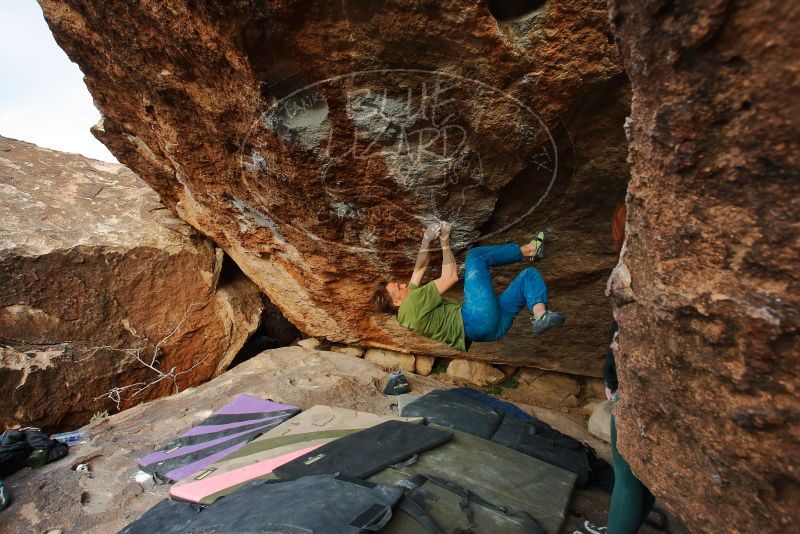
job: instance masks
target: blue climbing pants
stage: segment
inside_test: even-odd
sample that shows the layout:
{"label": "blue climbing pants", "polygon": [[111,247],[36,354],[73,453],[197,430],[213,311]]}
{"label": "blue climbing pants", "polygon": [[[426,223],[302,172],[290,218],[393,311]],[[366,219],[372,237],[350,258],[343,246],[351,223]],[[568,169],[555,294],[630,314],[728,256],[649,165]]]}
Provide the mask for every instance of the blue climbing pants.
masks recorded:
{"label": "blue climbing pants", "polygon": [[498,298],[495,294],[490,272],[490,268],[522,261],[524,257],[518,245],[513,243],[479,247],[471,249],[466,256],[466,265],[464,277],[464,303],[462,313],[466,337],[472,341],[493,341],[501,338],[509,329],[515,317],[525,305],[529,311],[536,303],[547,303],[547,289],[544,281],[538,270],[533,268],[525,268]]}

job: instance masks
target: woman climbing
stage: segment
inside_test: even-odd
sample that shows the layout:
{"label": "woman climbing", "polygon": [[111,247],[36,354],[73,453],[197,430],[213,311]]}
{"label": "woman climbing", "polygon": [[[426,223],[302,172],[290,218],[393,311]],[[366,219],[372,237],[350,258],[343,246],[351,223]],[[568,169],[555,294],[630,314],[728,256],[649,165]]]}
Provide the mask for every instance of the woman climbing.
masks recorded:
{"label": "woman climbing", "polygon": [[[653,507],[655,499],[653,495],[635,475],[627,462],[617,449],[616,415],[612,412],[610,424],[611,447],[614,475],[614,485],[609,507],[607,527],[600,527],[588,521],[583,521],[582,530],[576,530],[571,534],[635,534],[646,520]],[[619,400],[618,381],[613,351],[609,346],[603,368],[603,373],[606,396],[614,407]],[[612,216],[612,233],[617,254],[620,254],[625,238],[626,205],[622,202],[616,208]],[[666,517],[659,512],[660,525],[652,525],[663,532],[666,528]],[[618,327],[615,320],[612,325],[609,341],[612,341]]]}
{"label": "woman climbing", "polygon": [[[489,342],[502,338],[509,329],[515,317],[524,307],[530,311],[533,332],[538,335],[565,322],[563,313],[547,310],[547,288],[539,271],[530,267],[523,270],[500,296],[495,295],[489,268],[522,261],[526,257],[532,260],[543,258],[546,231],[542,230],[526,245],[510,244],[475,247],[467,253],[464,280],[464,304],[445,299],[441,296],[458,281],[457,265],[449,244],[450,224],[442,223],[429,226],[425,231],[413,273],[408,283],[384,282],[374,292],[372,302],[377,310],[394,314],[401,325],[429,338],[442,342],[460,351],[467,351],[472,341]],[[419,288],[429,262],[429,244],[438,237],[440,241],[443,258],[441,277]]]}

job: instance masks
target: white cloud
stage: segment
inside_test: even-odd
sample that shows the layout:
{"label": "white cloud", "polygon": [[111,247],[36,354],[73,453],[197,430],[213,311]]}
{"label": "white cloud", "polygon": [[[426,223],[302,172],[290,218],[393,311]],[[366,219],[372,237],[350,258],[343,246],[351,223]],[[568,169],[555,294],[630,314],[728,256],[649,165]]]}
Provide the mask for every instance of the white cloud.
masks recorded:
{"label": "white cloud", "polygon": [[35,143],[44,147],[80,154],[105,161],[116,162],[114,156],[90,133],[89,128],[99,120],[100,116],[84,83],[81,71],[57,45],[35,0],[1,0],[0,5],[0,135]]}

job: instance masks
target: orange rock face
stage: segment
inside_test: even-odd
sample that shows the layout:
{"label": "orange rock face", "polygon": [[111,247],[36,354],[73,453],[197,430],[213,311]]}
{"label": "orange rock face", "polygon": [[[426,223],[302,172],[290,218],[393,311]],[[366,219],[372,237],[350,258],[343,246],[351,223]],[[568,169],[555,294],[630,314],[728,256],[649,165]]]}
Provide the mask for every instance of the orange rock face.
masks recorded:
{"label": "orange rock face", "polygon": [[93,413],[103,410],[113,411],[196,385],[222,373],[258,325],[263,307],[260,290],[241,273],[231,274],[222,268],[223,253],[160,205],[154,192],[126,167],[49,150],[27,143],[0,137],[0,221],[0,372],[0,425],[7,427],[18,424],[70,429],[88,422]]}
{"label": "orange rock face", "polygon": [[694,532],[783,532],[797,527],[797,506],[800,501],[800,348],[797,335],[800,322],[798,199],[800,195],[800,98],[800,41],[797,30],[800,6],[791,2],[716,2],[649,3],[612,0],[611,19],[633,87],[632,116],[628,126],[632,175],[628,197],[627,242],[612,282],[620,335],[616,355],[623,399],[616,409],[620,448],[635,472]]}
{"label": "orange rock face", "polygon": [[[553,304],[569,316],[563,331],[535,339],[525,316],[501,343],[474,346],[466,357],[599,376],[611,313],[602,287],[615,259],[608,220],[615,204],[622,200],[628,178],[623,123],[628,111],[628,87],[609,35],[605,1],[601,1],[504,3],[451,1],[233,2],[219,0],[123,3],[82,0],[40,0],[56,40],[80,66],[104,120],[94,131],[116,156],[152,186],[172,211],[221,246],[299,329],[318,338],[425,354],[451,354],[450,349],[405,332],[390,317],[370,312],[368,299],[376,283],[387,278],[409,278],[424,223],[441,218],[454,224],[453,245],[460,254],[475,244],[529,239],[537,226],[550,225],[554,235],[541,269],[549,282]],[[510,281],[521,266],[498,271],[498,289]]]}

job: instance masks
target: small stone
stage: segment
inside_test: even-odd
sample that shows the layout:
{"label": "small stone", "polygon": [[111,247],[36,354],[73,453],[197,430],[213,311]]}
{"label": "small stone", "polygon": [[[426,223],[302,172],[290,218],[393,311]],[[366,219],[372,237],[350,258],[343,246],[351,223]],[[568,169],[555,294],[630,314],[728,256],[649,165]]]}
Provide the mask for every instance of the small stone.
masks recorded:
{"label": "small stone", "polygon": [[458,359],[454,359],[447,368],[447,374],[455,378],[467,381],[477,385],[490,384],[495,384],[503,380],[505,376],[500,370],[487,363],[477,361]]}
{"label": "small stone", "polygon": [[420,355],[416,355],[415,369],[415,373],[419,375],[426,376],[430,375],[432,371],[433,366],[436,359],[434,356]]}
{"label": "small stone", "polygon": [[330,351],[339,353],[350,356],[359,358],[363,357],[364,353],[364,349],[356,346],[348,345],[344,345],[338,344],[331,347]]}
{"label": "small stone", "polygon": [[319,348],[321,344],[320,341],[315,338],[307,338],[297,342],[297,345],[306,349],[315,350]]}
{"label": "small stone", "polygon": [[415,359],[414,355],[399,352],[387,349],[376,349],[368,349],[364,355],[364,359],[373,363],[387,370],[400,370],[413,373],[415,368]]}
{"label": "small stone", "polygon": [[144,487],[137,483],[129,483],[124,486],[122,490],[122,496],[132,496],[137,495],[144,492]]}
{"label": "small stone", "polygon": [[612,412],[612,406],[610,402],[606,400],[597,403],[588,422],[588,429],[591,434],[602,440],[610,443],[611,439],[610,434],[610,424]]}

